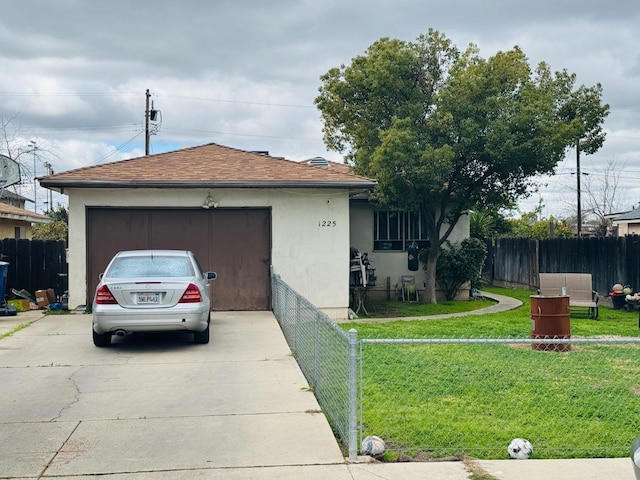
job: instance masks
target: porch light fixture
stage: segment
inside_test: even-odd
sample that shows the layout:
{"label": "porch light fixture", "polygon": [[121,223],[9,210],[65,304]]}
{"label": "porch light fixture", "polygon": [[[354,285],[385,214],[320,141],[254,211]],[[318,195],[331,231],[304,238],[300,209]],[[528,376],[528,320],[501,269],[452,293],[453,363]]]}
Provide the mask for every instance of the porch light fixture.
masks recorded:
{"label": "porch light fixture", "polygon": [[207,209],[213,208],[217,208],[218,204],[211,196],[212,195],[208,195],[202,205],[202,208]]}

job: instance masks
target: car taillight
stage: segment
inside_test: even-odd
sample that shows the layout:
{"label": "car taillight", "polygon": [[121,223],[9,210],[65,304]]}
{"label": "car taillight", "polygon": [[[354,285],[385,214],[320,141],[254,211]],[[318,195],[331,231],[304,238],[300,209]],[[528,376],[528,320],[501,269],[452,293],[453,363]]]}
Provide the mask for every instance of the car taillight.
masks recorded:
{"label": "car taillight", "polygon": [[116,300],[106,285],[102,285],[96,292],[96,304],[117,304]]}
{"label": "car taillight", "polygon": [[179,303],[197,303],[202,302],[202,297],[199,288],[195,284],[191,283],[187,288],[180,300]]}

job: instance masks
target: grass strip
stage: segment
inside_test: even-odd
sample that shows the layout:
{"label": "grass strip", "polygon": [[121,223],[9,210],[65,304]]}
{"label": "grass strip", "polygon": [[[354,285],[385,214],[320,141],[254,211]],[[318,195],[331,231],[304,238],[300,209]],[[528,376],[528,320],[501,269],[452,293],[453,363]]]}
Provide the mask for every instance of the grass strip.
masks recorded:
{"label": "grass strip", "polygon": [[2,334],[0,334],[0,339],[10,336],[19,331],[29,326],[32,323],[25,323],[17,325],[15,328]]}

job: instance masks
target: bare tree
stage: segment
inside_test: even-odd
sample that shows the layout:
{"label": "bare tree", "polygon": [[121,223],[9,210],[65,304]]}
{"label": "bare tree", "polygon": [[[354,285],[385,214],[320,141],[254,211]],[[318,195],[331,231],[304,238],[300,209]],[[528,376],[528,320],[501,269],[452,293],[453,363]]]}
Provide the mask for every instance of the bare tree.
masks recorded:
{"label": "bare tree", "polygon": [[597,236],[605,236],[610,225],[610,220],[607,219],[607,215],[623,210],[625,207],[622,203],[618,191],[620,176],[623,169],[617,161],[609,159],[605,162],[604,167],[601,171],[596,174],[591,174],[585,177],[585,184],[583,190],[585,194],[585,219],[591,223]]}
{"label": "bare tree", "polygon": [[[33,195],[34,202],[38,202],[36,197],[38,192],[35,178],[37,175],[37,165],[43,164],[47,167],[47,162],[43,162],[43,157],[49,156],[53,155],[50,142],[37,137],[37,144],[35,140],[28,140],[31,136],[22,127],[18,119],[19,113],[7,115],[0,115],[0,155],[3,155],[19,163],[21,175],[21,180],[20,184],[8,187],[13,193]],[[49,205],[47,208],[52,209],[54,205]],[[36,208],[38,203],[33,203]]]}
{"label": "bare tree", "polygon": [[25,135],[18,121],[18,113],[10,115],[0,115],[0,154],[4,155],[19,163],[23,177],[23,181],[29,177],[33,177],[32,167],[29,162],[28,154],[34,152],[25,141]]}

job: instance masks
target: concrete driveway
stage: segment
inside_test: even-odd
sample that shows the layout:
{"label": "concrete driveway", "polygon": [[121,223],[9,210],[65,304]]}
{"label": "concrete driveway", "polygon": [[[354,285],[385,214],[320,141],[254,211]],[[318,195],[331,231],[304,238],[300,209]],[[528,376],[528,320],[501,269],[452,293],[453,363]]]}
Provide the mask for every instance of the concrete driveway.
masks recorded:
{"label": "concrete driveway", "polygon": [[[207,478],[230,477],[229,469],[307,465],[343,465],[344,458],[324,417],[289,351],[270,312],[214,314],[211,344],[193,345],[191,335],[135,337],[115,339],[111,348],[99,349],[92,345],[90,316],[78,314],[42,317],[30,326],[0,341],[0,478],[138,473],[144,478],[151,472],[173,472],[166,478],[195,478],[200,470],[207,472]],[[0,325],[12,321],[0,318]]]}

